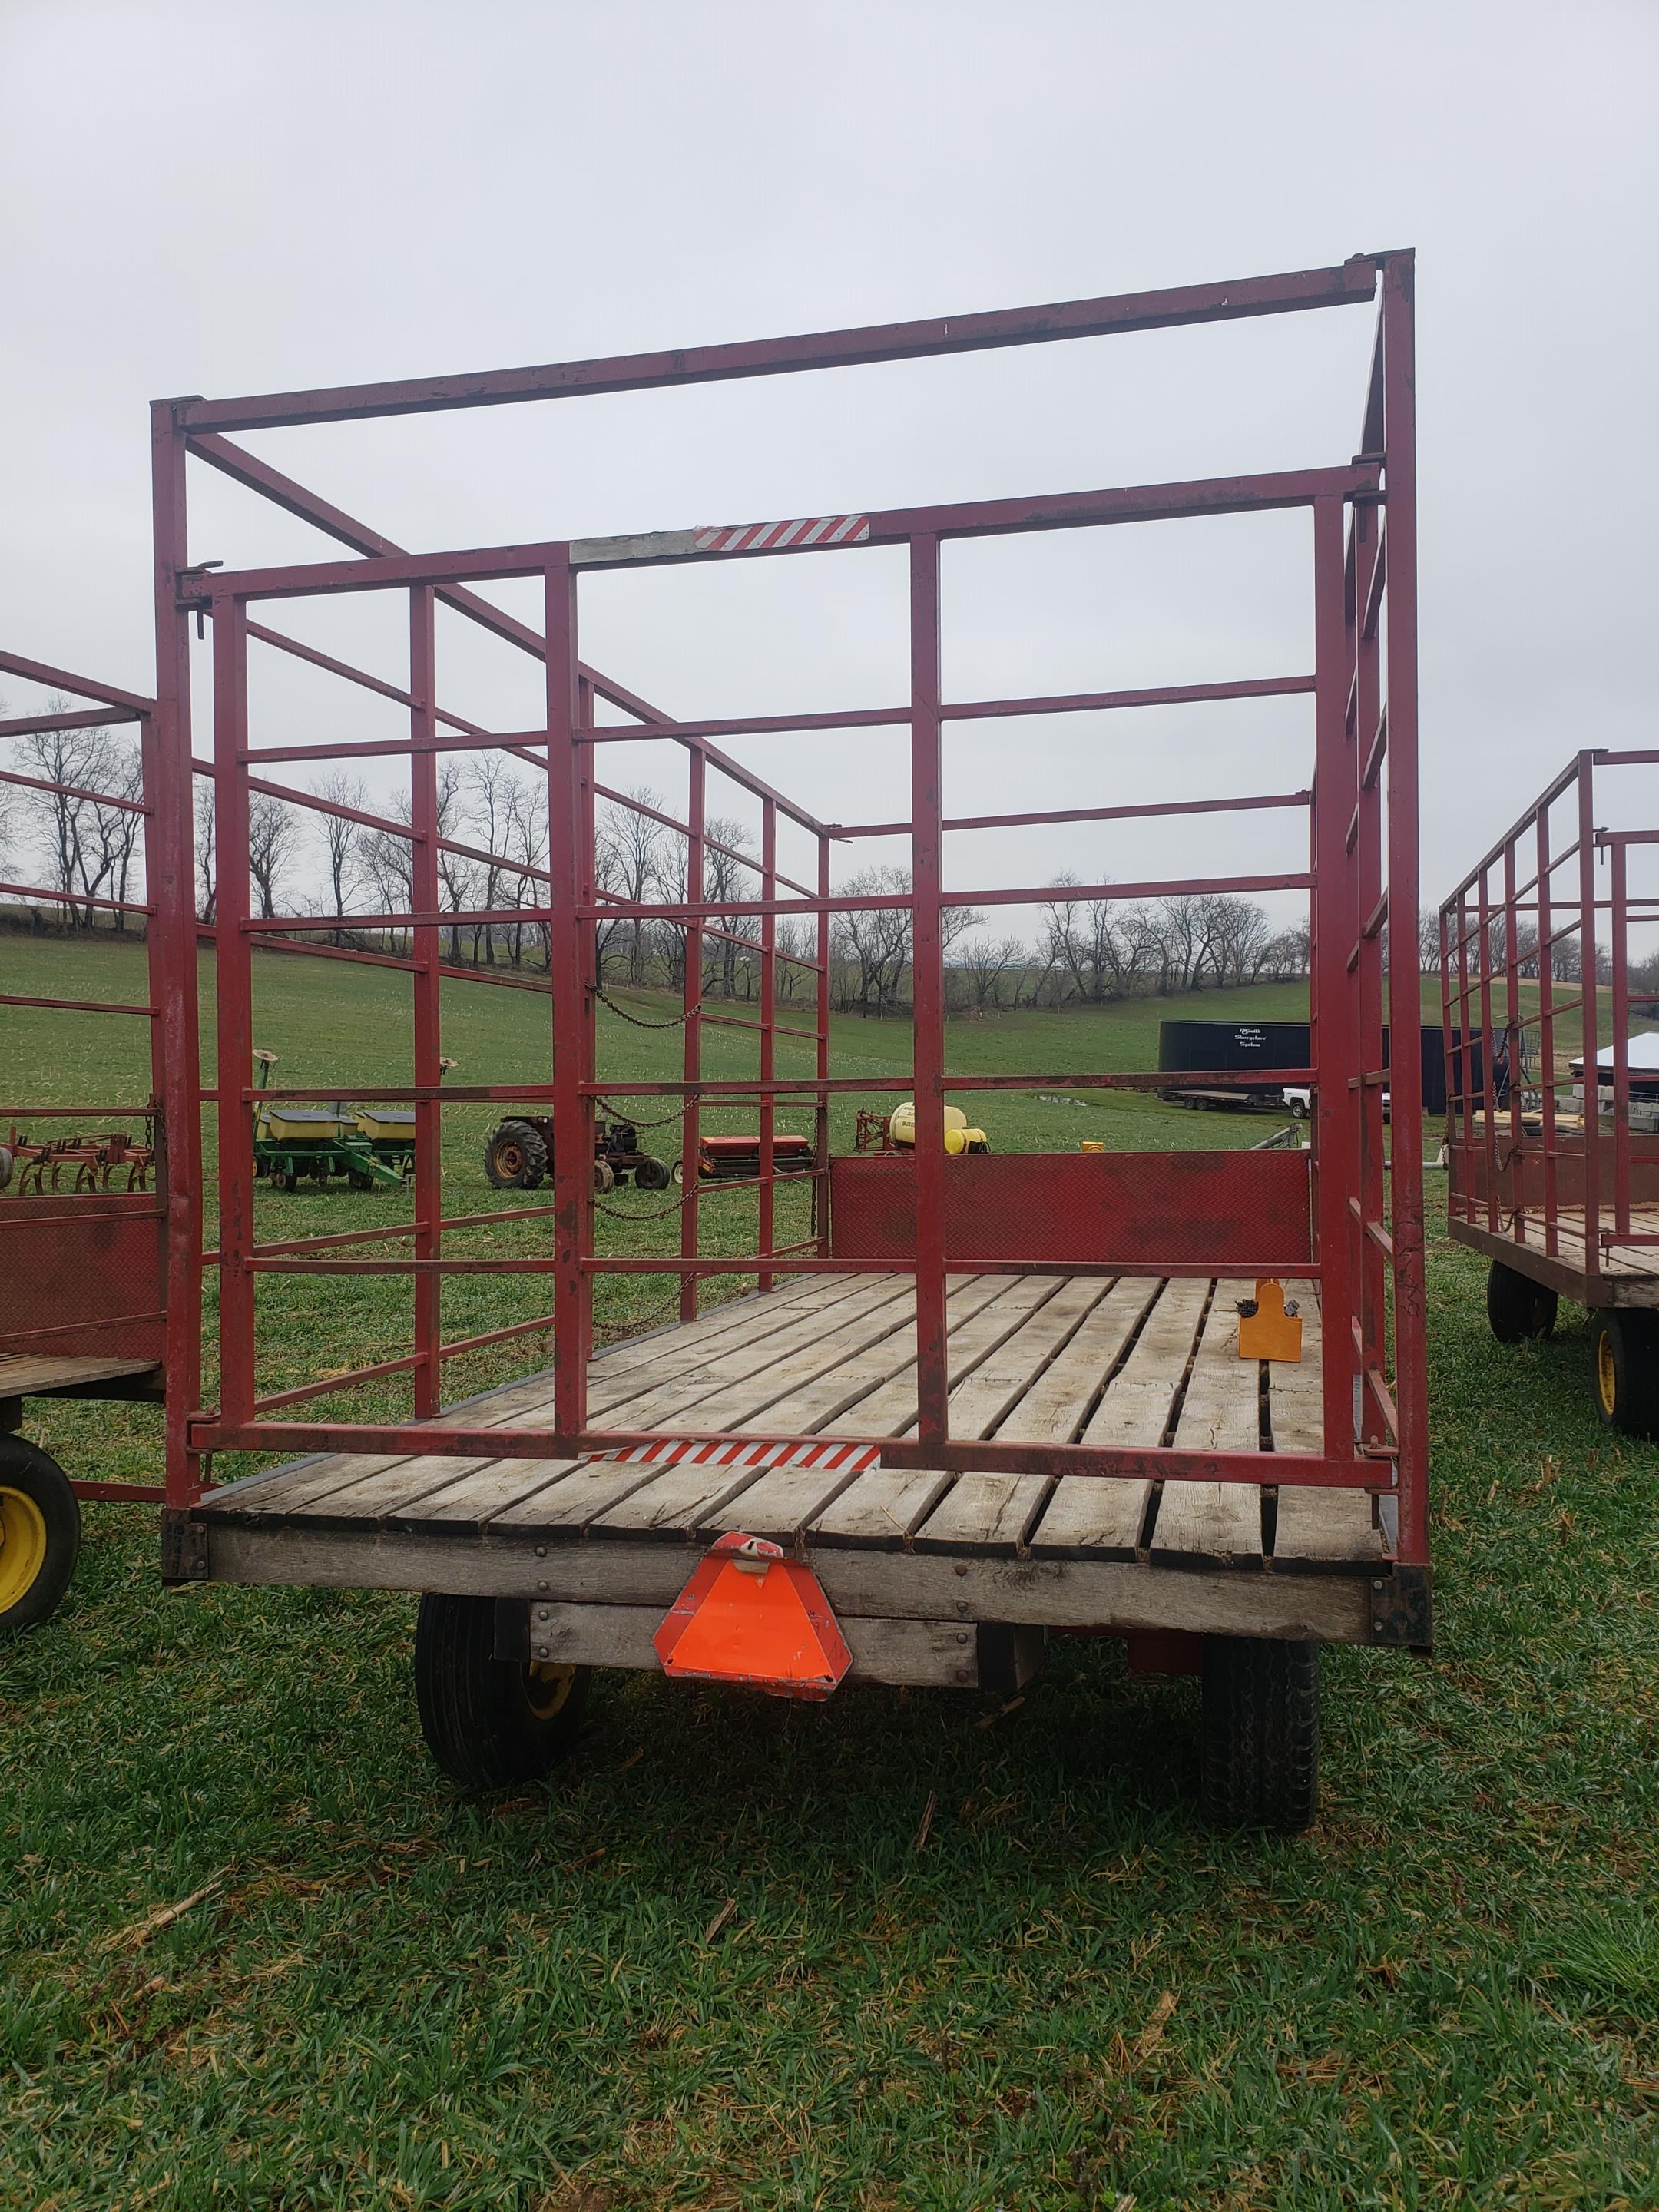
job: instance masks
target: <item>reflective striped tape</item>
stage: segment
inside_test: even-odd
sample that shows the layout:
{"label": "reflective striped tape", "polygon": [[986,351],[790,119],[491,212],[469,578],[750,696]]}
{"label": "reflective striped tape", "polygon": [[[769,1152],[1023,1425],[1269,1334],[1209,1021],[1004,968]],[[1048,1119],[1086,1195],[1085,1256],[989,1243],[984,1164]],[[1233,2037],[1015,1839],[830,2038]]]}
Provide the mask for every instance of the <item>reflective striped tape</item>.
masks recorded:
{"label": "reflective striped tape", "polygon": [[584,1455],[585,1461],[666,1466],[680,1463],[722,1468],[761,1470],[797,1467],[829,1473],[862,1474],[880,1464],[881,1446],[831,1441],[782,1443],[746,1438],[687,1439],[665,1437],[651,1442]]}
{"label": "reflective striped tape", "polygon": [[872,529],[867,514],[850,514],[725,526],[700,527],[692,533],[695,547],[699,553],[726,553],[848,544],[868,541]]}

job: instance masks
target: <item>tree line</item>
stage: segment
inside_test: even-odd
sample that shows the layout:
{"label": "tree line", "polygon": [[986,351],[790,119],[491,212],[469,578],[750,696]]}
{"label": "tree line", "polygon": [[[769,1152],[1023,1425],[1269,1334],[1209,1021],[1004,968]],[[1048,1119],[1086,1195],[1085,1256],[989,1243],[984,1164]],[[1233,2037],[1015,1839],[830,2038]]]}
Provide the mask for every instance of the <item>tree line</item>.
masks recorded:
{"label": "tree line", "polygon": [[[1074,875],[1050,883],[1032,937],[997,931],[971,907],[944,910],[947,999],[954,1012],[1099,1005],[1138,996],[1164,998],[1307,975],[1310,952],[1306,921],[1285,927],[1247,896],[1193,894],[1119,902],[1079,897]],[[17,769],[58,792],[0,784],[0,866],[25,848],[42,884],[64,896],[62,906],[32,916],[35,927],[129,929],[128,917],[96,902],[140,902],[141,814],[111,799],[138,800],[142,787],[138,743],[121,729],[43,730],[22,739]],[[497,754],[443,757],[437,778],[439,894],[449,964],[546,972],[550,957],[547,927],[533,916],[488,924],[461,921],[469,911],[535,908],[546,903],[547,817],[543,787]],[[336,942],[382,949],[395,932],[365,933],[350,923],[352,911],[408,912],[413,892],[410,840],[352,817],[370,814],[408,823],[408,799],[379,800],[359,777],[337,770],[315,788],[338,811],[321,814],[257,792],[249,795],[249,872],[253,904],[264,918],[289,912],[340,915]],[[705,930],[702,995],[753,1002],[761,992],[757,921],[720,908],[759,896],[762,871],[751,830],[736,817],[713,817],[706,823],[702,895],[714,914]],[[682,903],[687,896],[687,836],[666,822],[664,799],[642,786],[628,805],[602,800],[595,812],[595,871],[600,891],[635,904]],[[829,996],[836,1010],[882,1017],[909,1010],[912,939],[908,912],[879,907],[834,915],[828,936]],[[617,917],[597,926],[601,981],[641,989],[684,990],[686,935],[680,923]],[[817,1003],[817,929],[812,919],[782,916],[775,921],[775,983],[779,1003]],[[197,919],[211,925],[216,912],[216,860],[211,790],[198,784],[195,855]],[[893,866],[869,867],[841,880],[836,890],[855,899],[907,894],[909,871]],[[1516,968],[1522,980],[1539,976],[1537,927],[1523,918],[1516,926]],[[1425,969],[1439,965],[1439,918],[1431,910],[1419,917],[1419,954]],[[1578,979],[1577,938],[1558,938],[1551,957],[1557,981]],[[1487,924],[1489,971],[1504,969],[1507,942],[1501,915]],[[1659,992],[1659,955],[1630,966],[1632,988]],[[1597,945],[1597,981],[1609,980],[1608,951]]]}

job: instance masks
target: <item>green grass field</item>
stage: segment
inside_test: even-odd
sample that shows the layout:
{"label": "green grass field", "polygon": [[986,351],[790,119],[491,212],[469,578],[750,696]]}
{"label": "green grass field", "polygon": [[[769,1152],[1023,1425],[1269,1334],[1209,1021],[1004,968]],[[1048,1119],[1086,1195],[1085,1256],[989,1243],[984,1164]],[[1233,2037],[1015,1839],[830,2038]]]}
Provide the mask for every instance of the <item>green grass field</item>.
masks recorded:
{"label": "green grass field", "polygon": [[[408,1672],[413,1604],[374,1594],[157,1589],[153,1520],[136,1508],[90,1508],[81,1573],[58,1619],[0,1654],[0,2205],[49,2212],[442,2206],[580,2212],[670,2207],[1287,2212],[1475,2206],[1606,2212],[1659,2204],[1658,1452],[1606,1439],[1591,1414],[1583,1320],[1568,1312],[1553,1342],[1500,1352],[1487,1334],[1473,1256],[1437,1241],[1430,1273],[1439,1645],[1431,1662],[1342,1650],[1327,1658],[1324,1816],[1291,1842],[1215,1837],[1196,1822],[1194,1689],[1127,1677],[1115,1648],[1062,1641],[1023,1703],[870,1689],[805,1708],[618,1675],[599,1685],[575,1764],[550,1786],[483,1807],[459,1801],[421,1747]],[[395,1079],[407,1053],[404,979],[276,958],[260,964],[261,1034],[292,1082]],[[1048,1109],[988,1093],[976,1109],[1005,1149],[1068,1149],[1085,1133],[1138,1146],[1249,1139],[1262,1124],[1112,1099]],[[1156,1010],[954,1024],[957,1066],[1145,1065]],[[403,1286],[352,1310],[312,1293],[269,1316],[271,1383],[397,1338]],[[447,1044],[466,1079],[539,1073],[540,1000],[456,986]],[[83,1474],[150,1472],[156,1416],[103,1405],[42,1410],[33,1431]],[[69,1057],[70,1023],[8,1015],[9,1061],[65,1097],[142,1082],[142,1066]],[[8,942],[3,955],[26,991],[137,997],[131,955]],[[266,1233],[394,1218],[397,1199],[267,1197]],[[904,1029],[850,1022],[836,1042],[857,1071],[903,1064]],[[511,1314],[522,1282],[496,1279],[446,1309],[453,1333]],[[458,1207],[488,1202],[465,1108],[446,1154]],[[608,1030],[608,1068],[641,1079],[664,1033]],[[1295,1009],[1265,992],[1170,1011],[1259,1017]]]}

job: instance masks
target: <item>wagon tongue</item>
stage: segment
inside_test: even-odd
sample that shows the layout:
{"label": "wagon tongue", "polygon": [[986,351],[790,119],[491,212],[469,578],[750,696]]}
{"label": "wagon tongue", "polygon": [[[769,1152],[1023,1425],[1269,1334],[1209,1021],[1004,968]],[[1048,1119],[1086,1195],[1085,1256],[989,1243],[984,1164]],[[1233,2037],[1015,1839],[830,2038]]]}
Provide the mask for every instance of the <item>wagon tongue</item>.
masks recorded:
{"label": "wagon tongue", "polygon": [[828,1698],[851,1667],[851,1656],[816,1575],[770,1542],[735,1530],[720,1537],[700,1563],[653,1638],[666,1675],[745,1684],[777,1696],[817,1702]]}

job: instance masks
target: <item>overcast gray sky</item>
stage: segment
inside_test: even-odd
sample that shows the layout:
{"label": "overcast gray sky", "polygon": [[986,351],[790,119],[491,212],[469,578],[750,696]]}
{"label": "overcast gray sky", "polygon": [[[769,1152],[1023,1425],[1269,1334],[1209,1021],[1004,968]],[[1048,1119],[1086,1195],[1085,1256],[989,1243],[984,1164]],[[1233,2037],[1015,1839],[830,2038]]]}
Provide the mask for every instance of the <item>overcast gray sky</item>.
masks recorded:
{"label": "overcast gray sky", "polygon": [[[146,402],[547,361],[997,307],[1323,264],[1364,249],[1419,249],[1425,894],[1436,898],[1581,743],[1652,743],[1650,468],[1656,321],[1653,118],[1659,11],[1649,0],[1123,5],[1054,0],[586,6],[285,0],[216,9],[0,0],[2,637],[17,650],[150,688]],[[246,442],[403,543],[430,549],[1328,463],[1355,449],[1370,314],[1349,311],[689,391],[270,434]],[[1267,516],[947,548],[946,686],[958,697],[1282,672],[1311,663],[1304,519]],[[582,586],[586,656],[681,715],[892,703],[906,690],[902,561],[878,553],[602,577]],[[951,811],[1283,787],[1307,781],[1311,726],[1303,702],[956,728],[945,793]],[[952,841],[955,883],[1141,876],[1172,864],[1296,865],[1295,817],[1152,832],[1137,827]],[[886,732],[733,745],[828,819],[889,818],[904,809],[899,748]],[[192,555],[230,562],[331,556],[328,542],[198,471]],[[440,638],[444,703],[503,727],[538,720],[534,665],[451,623]],[[257,738],[398,733],[398,717],[291,665],[256,671]],[[360,601],[289,610],[292,629],[398,677],[398,611]],[[673,793],[678,772],[641,756],[612,769]]]}

